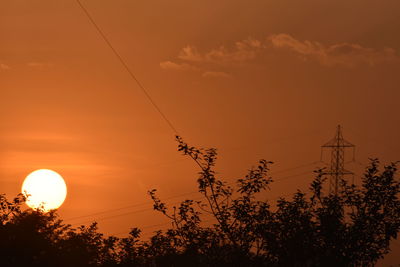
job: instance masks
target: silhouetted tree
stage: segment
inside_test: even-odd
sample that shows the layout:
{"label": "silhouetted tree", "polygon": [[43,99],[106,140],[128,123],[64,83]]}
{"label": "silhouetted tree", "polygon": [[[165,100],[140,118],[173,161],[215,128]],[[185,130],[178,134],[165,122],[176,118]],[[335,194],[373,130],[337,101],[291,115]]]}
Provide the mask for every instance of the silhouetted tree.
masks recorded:
{"label": "silhouetted tree", "polygon": [[76,229],[69,229],[61,239],[60,250],[63,257],[63,263],[67,266],[115,266],[117,261],[117,243],[119,239],[112,236],[106,237],[101,233],[98,232],[97,223],[93,223],[89,226],[81,226]]}
{"label": "silhouetted tree", "polygon": [[[367,168],[360,187],[342,180],[338,194],[326,194],[323,189],[325,180],[324,171],[318,170],[308,192],[297,191],[290,199],[281,198],[273,205],[262,199],[273,180],[268,175],[270,162],[262,160],[234,185],[230,186],[218,178],[214,170],[217,154],[215,149],[199,149],[189,146],[178,137],[179,151],[193,159],[201,167],[197,181],[199,193],[204,197],[203,201],[184,200],[177,206],[170,208],[156,196],[156,190],[149,191],[155,210],[161,212],[170,219],[173,227],[165,231],[158,231],[147,241],[140,239],[141,229],[133,228],[127,238],[106,237],[98,231],[97,224],[75,228],[63,223],[55,211],[46,213],[39,210],[20,210],[25,200],[22,194],[10,201],[0,194],[0,266],[80,266],[84,267],[147,266],[372,266],[389,251],[390,240],[397,237],[400,227],[400,203],[399,199],[400,183],[395,179],[396,163],[386,166],[379,172],[379,160],[373,159]],[[204,220],[205,216],[211,217],[212,221]]]}
{"label": "silhouetted tree", "polygon": [[[39,210],[35,211],[31,210],[22,212],[20,206],[23,202],[23,196],[16,197],[11,205],[4,197],[1,201],[2,207],[9,206],[9,208],[3,209],[2,212],[7,211],[3,214],[5,219],[0,227],[0,252],[1,266],[54,266],[58,260],[57,256],[58,252],[57,247],[60,237],[67,229],[57,217],[54,211],[45,214]],[[9,213],[10,209],[14,211]]]}
{"label": "silhouetted tree", "polygon": [[22,194],[9,203],[3,194],[0,198],[0,216],[2,219],[0,227],[0,266],[100,266],[111,266],[116,265],[117,261],[116,244],[118,239],[114,237],[103,238],[103,234],[97,232],[96,222],[87,227],[82,226],[77,229],[73,229],[70,225],[63,224],[62,220],[58,216],[55,210],[48,212],[43,212],[43,210],[29,210],[22,211],[20,206],[25,200]]}
{"label": "silhouetted tree", "polygon": [[[342,179],[339,194],[324,194],[322,189],[325,179],[322,169],[316,172],[316,177],[311,185],[309,194],[299,191],[289,200],[280,198],[274,208],[268,202],[259,200],[258,195],[267,189],[272,180],[268,175],[269,166],[272,162],[261,160],[256,168],[251,169],[245,177],[237,180],[235,190],[217,177],[214,169],[217,153],[215,149],[198,149],[187,145],[182,139],[178,137],[179,151],[193,159],[201,169],[197,182],[199,191],[204,197],[206,201],[185,200],[178,206],[169,211],[166,204],[157,198],[155,189],[149,192],[154,202],[154,208],[171,219],[174,229],[169,231],[164,235],[158,232],[158,239],[166,238],[165,244],[173,243],[172,254],[184,256],[188,254],[192,254],[190,262],[202,266],[326,266],[371,266],[388,252],[390,240],[397,237],[400,226],[400,203],[398,198],[400,183],[395,179],[396,163],[385,166],[383,172],[379,172],[379,163],[377,159],[372,160],[362,180],[362,186],[351,185]],[[203,214],[211,214],[215,220],[214,225],[207,227],[201,224]]]}

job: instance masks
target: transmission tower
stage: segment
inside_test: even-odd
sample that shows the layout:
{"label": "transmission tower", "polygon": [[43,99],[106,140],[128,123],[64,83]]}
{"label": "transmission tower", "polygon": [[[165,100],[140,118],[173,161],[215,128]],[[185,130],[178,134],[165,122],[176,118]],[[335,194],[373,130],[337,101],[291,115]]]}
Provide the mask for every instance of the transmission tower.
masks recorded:
{"label": "transmission tower", "polygon": [[334,138],[322,146],[321,147],[321,160],[322,160],[323,153],[325,147],[331,150],[331,160],[329,169],[324,173],[330,176],[329,183],[329,189],[330,193],[337,195],[340,184],[339,185],[340,181],[344,179],[346,175],[354,175],[351,171],[346,170],[344,166],[345,164],[345,148],[353,148],[353,162],[355,157],[355,145],[352,144],[344,139],[342,135],[342,130],[340,125],[337,126],[336,133]]}

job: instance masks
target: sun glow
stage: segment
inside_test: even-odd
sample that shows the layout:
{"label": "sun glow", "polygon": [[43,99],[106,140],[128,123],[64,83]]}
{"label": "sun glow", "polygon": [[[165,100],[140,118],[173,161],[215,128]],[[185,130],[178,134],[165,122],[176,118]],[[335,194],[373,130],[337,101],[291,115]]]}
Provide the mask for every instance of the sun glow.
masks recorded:
{"label": "sun glow", "polygon": [[28,175],[25,179],[22,186],[22,192],[27,198],[26,204],[33,209],[42,209],[46,211],[59,208],[63,203],[66,197],[67,193],[67,189],[66,184],[62,176],[55,172],[51,170],[45,169],[41,169],[33,172]]}

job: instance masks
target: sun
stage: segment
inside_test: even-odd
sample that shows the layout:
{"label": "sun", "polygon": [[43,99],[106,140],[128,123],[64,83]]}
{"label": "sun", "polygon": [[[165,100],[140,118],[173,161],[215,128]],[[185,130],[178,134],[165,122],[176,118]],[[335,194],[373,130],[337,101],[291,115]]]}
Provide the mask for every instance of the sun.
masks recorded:
{"label": "sun", "polygon": [[59,208],[63,203],[66,197],[67,193],[67,189],[66,184],[64,180],[61,175],[54,171],[47,169],[39,169],[29,174],[25,179],[22,185],[22,192],[27,198],[26,204],[33,209],[42,209],[47,212],[47,211]]}

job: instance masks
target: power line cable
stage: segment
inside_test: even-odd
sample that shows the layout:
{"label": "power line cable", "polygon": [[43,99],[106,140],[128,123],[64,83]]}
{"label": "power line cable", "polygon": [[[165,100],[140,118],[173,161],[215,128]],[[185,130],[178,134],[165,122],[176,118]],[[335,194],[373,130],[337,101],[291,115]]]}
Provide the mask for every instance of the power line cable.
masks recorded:
{"label": "power line cable", "polygon": [[[152,205],[154,203],[150,201],[149,202],[145,202],[136,204],[129,205],[124,207],[110,209],[94,213],[86,215],[78,216],[65,219],[64,221],[70,221],[74,220],[103,214],[110,213],[121,210],[148,205]],[[186,193],[175,195],[166,198],[163,200],[169,200],[175,198],[184,196],[191,195],[194,193],[198,193],[198,191],[192,191]]]}
{"label": "power line cable", "polygon": [[[152,210],[153,209],[145,208],[147,209],[143,209],[135,211],[128,212],[120,214],[104,217],[99,218],[94,221],[100,221],[114,218],[128,215],[140,213]],[[71,224],[74,225],[81,225],[86,223],[93,222],[93,220],[87,220],[87,221]]]}
{"label": "power line cable", "polygon": [[[101,221],[118,217],[134,214],[140,213],[148,211],[152,211],[155,209],[151,208],[146,208],[144,209],[138,210],[124,213],[120,214],[112,215],[104,217],[98,218],[93,218],[96,220],[89,220],[82,222],[74,223],[71,225],[79,225],[95,221]],[[181,201],[176,201],[169,204],[174,204],[181,203]],[[192,200],[197,201],[203,199],[203,197],[194,199]]]}
{"label": "power line cable", "polygon": [[[169,222],[165,222],[167,223],[162,223],[149,225],[139,228],[140,230],[147,229],[148,229],[161,226],[170,225],[173,223]],[[110,234],[113,235],[117,235],[129,233],[129,231],[121,231],[119,232]],[[210,217],[213,215],[207,214],[203,214],[204,216],[202,217]],[[202,223],[211,221],[213,219],[208,219],[210,220],[206,220],[202,221]],[[148,232],[144,235],[154,233],[152,232]]]}
{"label": "power line cable", "polygon": [[[152,211],[155,209],[151,208],[147,208],[141,210],[133,211],[120,214],[114,215],[109,216],[95,219],[95,218],[92,220],[88,220],[83,222],[73,223],[72,226],[80,225],[91,222],[96,221],[101,221],[118,217],[135,214],[144,212],[148,211]],[[268,199],[266,200],[274,200],[288,196],[292,195],[292,193],[288,193],[290,194],[287,194]],[[169,204],[176,204],[181,203],[181,201],[176,201]],[[202,196],[201,198],[193,199],[194,201],[198,201],[204,198]],[[296,175],[294,176],[290,176],[293,177],[298,176],[300,175]],[[207,216],[207,214],[203,214],[206,216]]]}
{"label": "power line cable", "polygon": [[[138,229],[140,229],[140,230],[152,228],[162,226],[169,225],[172,223],[170,222],[165,222],[167,223],[163,223],[148,225],[144,226]],[[292,195],[292,193],[289,194],[287,194],[280,196],[268,199],[266,199],[270,201],[275,200],[286,197]],[[128,231],[122,231],[117,233],[113,233],[110,235],[115,235],[126,234],[130,232]],[[140,236],[142,237],[147,236],[154,233],[155,232],[147,232]],[[211,214],[203,213],[202,216],[205,217],[213,217],[213,215]],[[202,223],[208,222],[212,221],[213,218],[211,218],[207,220],[202,220]]]}
{"label": "power line cable", "polygon": [[314,165],[318,163],[324,163],[321,161],[315,161],[313,162],[312,162],[304,164],[299,165],[294,167],[288,168],[281,170],[276,171],[271,173],[271,175],[272,175],[285,172],[298,169],[301,168],[302,168]]}
{"label": "power line cable", "polygon": [[[131,77],[136,83],[148,99],[153,106],[169,126],[174,133],[179,136],[179,134],[176,128],[168,118],[165,114],[155,102],[141,82],[138,79],[121,55],[117,51],[100,27],[95,21],[93,17],[81,2],[80,0],[76,0],[79,6],[102,38],[109,47],[113,53]],[[200,168],[203,168],[196,159],[193,160],[198,164]]]}
{"label": "power line cable", "polygon": [[[112,209],[110,209],[90,214],[86,215],[78,216],[65,219],[64,221],[73,221],[79,219],[91,217],[93,216],[105,214],[132,208],[139,207],[152,204],[152,202],[144,202],[142,203],[134,204],[123,207]],[[294,167],[285,169],[277,172],[271,173],[271,175],[301,168],[306,167],[320,162],[317,162],[319,161],[313,162],[296,166]],[[277,182],[289,179],[310,173],[310,171],[306,171],[308,172],[304,172],[297,174],[282,177],[278,179],[274,180],[274,182]],[[163,199],[164,201],[179,197],[191,195],[199,193],[198,191],[191,191],[185,193],[171,196]],[[130,212],[124,213],[124,215],[127,215],[136,213],[137,212],[134,211]],[[235,183],[236,182],[229,182],[231,183],[227,183],[227,185],[231,185]],[[145,210],[151,210],[154,208],[148,208]],[[90,222],[93,220],[89,220],[91,221],[86,221],[82,223]],[[123,215],[121,215],[116,215],[116,217],[119,217]],[[174,202],[170,204],[178,203],[180,202]],[[104,218],[99,218],[101,219],[97,219],[97,220],[101,220]],[[111,217],[112,219],[112,216],[109,216],[106,218]],[[74,225],[76,224],[78,223],[74,223]]]}
{"label": "power line cable", "polygon": [[[80,0],[76,0],[79,6],[102,38],[106,43],[130,76],[136,83],[148,99],[153,106],[169,126],[173,132],[177,135],[179,134],[175,127],[155,102],[146,89],[131,70],[126,62],[114,47],[111,43],[108,38],[97,23],[89,12],[81,2]],[[195,160],[195,161],[202,169],[202,166]],[[318,162],[313,162],[312,165]],[[295,169],[303,166],[293,168]]]}
{"label": "power line cable", "polygon": [[165,114],[155,102],[141,82],[138,79],[126,62],[114,47],[109,40],[100,27],[95,21],[91,14],[89,12],[84,6],[81,2],[80,0],[76,0],[79,6],[92,24],[95,28],[99,34],[109,47],[122,65],[128,73],[129,75],[136,83],[148,99],[153,106],[158,112],[171,129],[176,135],[179,135],[178,132],[175,127]]}
{"label": "power line cable", "polygon": [[279,179],[274,180],[274,182],[282,181],[285,180],[296,177],[301,176],[307,174],[308,174],[311,172],[309,171],[305,172],[304,172],[297,174],[291,175],[279,178]]}
{"label": "power line cable", "polygon": [[143,206],[146,205],[150,205],[153,203],[149,202],[147,203],[143,203],[135,204],[123,207],[112,209],[107,210],[90,214],[86,215],[73,217],[65,219],[64,221],[71,221],[84,218],[110,213],[118,211],[132,208],[137,207]]}
{"label": "power line cable", "polygon": [[[167,124],[176,135],[180,135],[179,134],[176,128],[168,118],[165,114],[155,102],[146,89],[134,74],[125,61],[112,44],[88,11],[79,0],[76,1],[89,20],[106,43],[130,76],[136,83],[145,95],[149,101],[157,111]],[[101,220],[118,217],[126,215],[131,214],[142,212],[149,210],[150,209],[142,209],[142,210],[130,212],[101,218],[97,220]],[[281,178],[276,180],[277,181],[285,180],[286,179],[296,177],[307,173],[300,173],[302,174],[293,175]],[[113,211],[125,209],[126,208],[120,208],[118,209],[114,209]],[[131,207],[135,207],[140,204],[131,206]],[[106,212],[100,212],[99,214],[103,214]],[[200,164],[198,165],[202,168]],[[72,219],[79,218],[76,217]]]}

